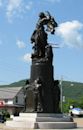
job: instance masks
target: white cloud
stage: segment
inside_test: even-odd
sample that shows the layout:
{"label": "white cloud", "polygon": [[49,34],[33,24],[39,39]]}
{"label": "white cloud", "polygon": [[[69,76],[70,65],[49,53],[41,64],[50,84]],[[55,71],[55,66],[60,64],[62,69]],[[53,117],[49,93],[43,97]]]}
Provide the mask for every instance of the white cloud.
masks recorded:
{"label": "white cloud", "polygon": [[31,1],[24,7],[28,10],[30,10],[32,8],[33,2]]}
{"label": "white cloud", "polygon": [[17,40],[16,45],[17,43],[18,48],[25,48],[26,46],[24,42],[20,40]]}
{"label": "white cloud", "polygon": [[22,0],[8,0],[7,9],[7,10],[6,14],[9,21],[11,21],[12,17],[14,14],[14,12],[15,14],[17,10],[18,12],[20,8],[22,3]]}
{"label": "white cloud", "polygon": [[30,2],[26,2],[23,0],[7,0],[6,11],[6,15],[8,19],[9,22],[12,22],[12,18],[15,16],[16,17],[21,17],[23,13],[27,12],[26,11],[31,9],[32,7],[33,2],[29,1]]}
{"label": "white cloud", "polygon": [[63,43],[71,47],[83,47],[83,37],[82,32],[83,34],[82,30],[83,32],[83,23],[79,23],[81,22],[74,20],[76,21],[73,21],[69,22],[71,21],[65,22],[60,24],[58,28],[56,29],[56,33],[59,37],[63,39]]}
{"label": "white cloud", "polygon": [[22,57],[23,61],[27,62],[31,62],[31,54],[29,53],[27,53]]}

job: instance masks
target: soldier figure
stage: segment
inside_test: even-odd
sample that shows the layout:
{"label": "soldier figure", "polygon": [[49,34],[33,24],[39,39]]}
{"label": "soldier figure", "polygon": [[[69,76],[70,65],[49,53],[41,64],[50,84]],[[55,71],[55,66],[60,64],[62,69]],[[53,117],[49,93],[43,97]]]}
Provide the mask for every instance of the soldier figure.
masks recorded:
{"label": "soldier figure", "polygon": [[40,79],[38,77],[35,81],[35,86],[33,90],[34,96],[34,111],[37,112],[41,112],[42,110],[42,84],[40,83]]}

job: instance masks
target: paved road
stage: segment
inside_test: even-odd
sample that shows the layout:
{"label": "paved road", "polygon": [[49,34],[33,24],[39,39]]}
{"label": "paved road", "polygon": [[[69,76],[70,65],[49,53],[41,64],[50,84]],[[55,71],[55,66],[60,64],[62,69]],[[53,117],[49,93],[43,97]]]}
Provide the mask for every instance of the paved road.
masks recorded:
{"label": "paved road", "polygon": [[74,122],[76,122],[78,127],[83,127],[83,118],[74,118]]}

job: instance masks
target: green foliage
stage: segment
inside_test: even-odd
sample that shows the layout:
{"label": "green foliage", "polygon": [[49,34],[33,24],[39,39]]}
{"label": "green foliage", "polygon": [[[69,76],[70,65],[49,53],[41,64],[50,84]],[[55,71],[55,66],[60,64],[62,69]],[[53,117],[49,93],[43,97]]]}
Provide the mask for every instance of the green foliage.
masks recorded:
{"label": "green foliage", "polygon": [[83,95],[83,83],[73,82],[65,81],[64,80],[62,84],[63,90],[63,94],[68,100],[68,98],[75,99],[79,99],[79,97]]}
{"label": "green foliage", "polygon": [[64,80],[62,84],[63,90],[63,94],[66,98],[66,100],[63,104],[63,112],[67,112],[65,113],[69,112],[69,107],[72,105],[79,108],[83,108],[83,95],[82,97],[83,93],[83,83],[71,82],[65,81]]}
{"label": "green foliage", "polygon": [[8,111],[7,110],[3,110],[2,113],[5,117],[6,118],[10,118],[10,115]]}
{"label": "green foliage", "polygon": [[78,100],[73,99],[69,98],[71,99],[66,99],[68,100],[64,103],[63,104],[63,111],[64,113],[68,113],[69,111],[70,106],[72,106],[79,107],[79,103]]}
{"label": "green foliage", "polygon": [[9,113],[6,109],[2,109],[0,112],[0,113],[2,116],[3,114],[5,119],[10,118],[10,114]]}
{"label": "green foliage", "polygon": [[83,96],[80,96],[79,101],[79,107],[83,109]]}
{"label": "green foliage", "polygon": [[72,106],[79,108],[82,108],[83,110],[83,96],[81,97],[77,100],[78,99],[70,99],[72,98],[66,99],[68,100],[64,103],[63,104],[63,111],[64,113],[68,113],[69,111],[69,107]]}
{"label": "green foliage", "polygon": [[25,86],[26,80],[20,80],[22,81],[15,82],[9,85],[11,87],[16,87],[17,85],[17,87],[21,86]]}

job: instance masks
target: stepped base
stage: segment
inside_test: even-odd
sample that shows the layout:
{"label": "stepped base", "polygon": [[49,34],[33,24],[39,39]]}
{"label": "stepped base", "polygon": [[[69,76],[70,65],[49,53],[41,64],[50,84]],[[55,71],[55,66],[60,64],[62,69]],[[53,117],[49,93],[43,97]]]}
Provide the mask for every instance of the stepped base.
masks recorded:
{"label": "stepped base", "polygon": [[42,113],[20,113],[19,117],[13,117],[13,120],[11,121],[6,121],[6,127],[19,128],[28,129],[26,128],[31,129],[67,129],[76,128],[77,126],[77,124],[73,122],[72,118],[69,116],[62,114],[58,114]]}

